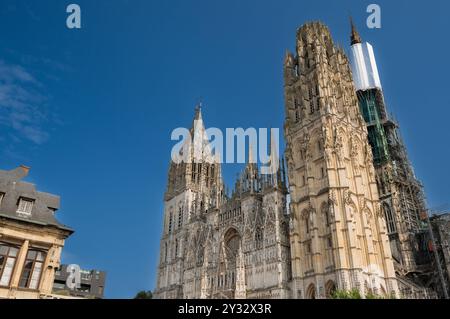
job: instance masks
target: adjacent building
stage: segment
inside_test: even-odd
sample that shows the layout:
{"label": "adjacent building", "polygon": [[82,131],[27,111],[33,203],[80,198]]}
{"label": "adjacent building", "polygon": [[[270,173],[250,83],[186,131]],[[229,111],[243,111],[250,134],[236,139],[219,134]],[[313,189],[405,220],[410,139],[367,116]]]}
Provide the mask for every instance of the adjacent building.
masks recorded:
{"label": "adjacent building", "polygon": [[106,278],[106,274],[104,271],[96,270],[85,270],[81,269],[79,272],[80,278],[79,287],[70,288],[67,285],[68,280],[72,280],[70,279],[71,272],[67,265],[61,265],[61,267],[56,270],[53,286],[53,293],[57,295],[63,295],[83,298],[92,299],[103,299]]}
{"label": "adjacent building", "polygon": [[35,185],[21,180],[29,173],[29,168],[22,166],[10,171],[0,170],[0,298],[24,298],[28,299],[47,298],[52,297],[52,292],[55,272],[60,266],[60,257],[65,241],[73,232],[71,228],[62,224],[55,218],[60,205],[60,198],[55,195],[37,191]]}

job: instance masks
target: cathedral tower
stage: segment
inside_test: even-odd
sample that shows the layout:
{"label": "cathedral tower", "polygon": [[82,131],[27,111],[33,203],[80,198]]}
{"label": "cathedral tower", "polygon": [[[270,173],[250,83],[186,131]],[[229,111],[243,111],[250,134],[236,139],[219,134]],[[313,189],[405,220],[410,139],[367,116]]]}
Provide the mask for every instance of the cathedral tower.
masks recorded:
{"label": "cathedral tower", "polygon": [[[184,160],[180,161],[172,159],[169,166],[167,190],[164,196],[164,223],[160,249],[160,260],[158,272],[157,288],[155,294],[155,298],[183,298],[184,294],[183,290],[185,283],[185,269],[184,254],[189,250],[196,251],[197,247],[187,247],[189,232],[199,229],[204,230],[205,216],[209,208],[219,206],[223,196],[223,186],[220,163],[212,153],[202,118],[201,108],[197,106],[189,137],[178,154]],[[204,258],[203,251],[197,253],[198,265],[193,271],[199,272]],[[194,289],[200,293],[200,279],[195,285]]]}
{"label": "cathedral tower", "polygon": [[352,21],[351,24],[351,59],[354,82],[360,109],[366,124],[368,132],[368,140],[372,149],[378,191],[380,197],[382,210],[387,222],[387,230],[390,242],[395,268],[399,278],[399,286],[404,296],[412,295],[417,297],[419,292],[405,281],[411,279],[420,285],[425,286],[431,282],[439,286],[439,284],[430,279],[431,261],[427,246],[428,234],[427,224],[423,222],[426,218],[426,208],[422,186],[415,176],[407,155],[406,148],[402,140],[397,123],[388,115],[373,49],[369,43],[363,42]]}
{"label": "cathedral tower", "polygon": [[308,23],[300,28],[297,33],[296,55],[287,52],[284,67],[285,93],[285,121],[286,155],[291,199],[290,208],[291,220],[290,233],[293,281],[292,287],[295,298],[329,298],[335,289],[345,290],[356,289],[363,293],[390,294],[398,292],[384,216],[381,210],[372,161],[372,151],[367,141],[367,128],[360,112],[349,63],[342,49],[336,47],[326,26],[320,23]]}

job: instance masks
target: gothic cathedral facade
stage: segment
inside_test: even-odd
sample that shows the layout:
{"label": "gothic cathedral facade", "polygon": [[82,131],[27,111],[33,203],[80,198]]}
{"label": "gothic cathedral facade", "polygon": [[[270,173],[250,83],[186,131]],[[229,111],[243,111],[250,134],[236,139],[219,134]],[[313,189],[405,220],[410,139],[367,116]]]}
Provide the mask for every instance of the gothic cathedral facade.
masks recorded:
{"label": "gothic cathedral facade", "polygon": [[168,184],[164,200],[164,227],[161,240],[157,282],[155,298],[329,298],[335,289],[344,290],[358,289],[362,294],[398,295],[398,288],[384,216],[380,204],[371,148],[368,142],[366,125],[360,111],[349,62],[342,49],[336,47],[326,26],[320,23],[308,23],[297,31],[296,55],[287,52],[284,65],[285,107],[286,174],[284,161],[280,161],[279,169],[271,175],[261,174],[249,154],[249,162],[237,180],[231,195],[226,192],[222,179],[220,162],[211,154],[200,109],[196,110],[189,143],[182,152],[187,159],[180,163],[170,162]]}
{"label": "gothic cathedral facade", "polygon": [[289,286],[291,277],[289,236],[288,231],[289,223],[286,200],[287,190],[284,170],[280,168],[275,174],[267,175],[260,174],[258,167],[251,159],[237,180],[232,194],[226,194],[221,174],[221,165],[212,154],[205,131],[200,108],[197,108],[191,132],[191,139],[186,147],[187,159],[181,163],[170,162],[168,186],[165,196],[164,213],[164,228],[161,241],[157,283],[155,298],[289,298]]}

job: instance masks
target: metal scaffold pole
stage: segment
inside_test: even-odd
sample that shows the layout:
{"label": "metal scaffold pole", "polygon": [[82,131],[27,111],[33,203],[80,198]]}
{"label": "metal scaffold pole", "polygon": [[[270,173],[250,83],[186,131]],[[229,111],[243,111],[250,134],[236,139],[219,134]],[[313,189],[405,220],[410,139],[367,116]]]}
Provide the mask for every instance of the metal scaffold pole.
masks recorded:
{"label": "metal scaffold pole", "polygon": [[449,299],[449,296],[447,288],[447,284],[444,277],[443,272],[441,265],[440,259],[438,254],[437,247],[435,239],[434,234],[429,216],[428,212],[426,215],[426,220],[431,241],[432,241],[433,254],[436,262],[439,278],[443,291],[445,299]]}

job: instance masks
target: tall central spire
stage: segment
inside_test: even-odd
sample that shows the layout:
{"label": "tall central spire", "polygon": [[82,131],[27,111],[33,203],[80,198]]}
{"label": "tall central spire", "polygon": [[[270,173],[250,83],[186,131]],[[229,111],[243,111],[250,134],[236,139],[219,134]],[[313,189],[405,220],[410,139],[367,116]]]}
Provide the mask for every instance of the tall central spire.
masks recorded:
{"label": "tall central spire", "polygon": [[360,36],[356,28],[352,18],[350,16],[351,32],[351,45],[357,44],[358,43],[362,43],[361,37]]}
{"label": "tall central spire", "polygon": [[202,109],[202,104],[201,102],[197,104],[195,108],[195,113],[194,120],[202,120],[201,107]]}

